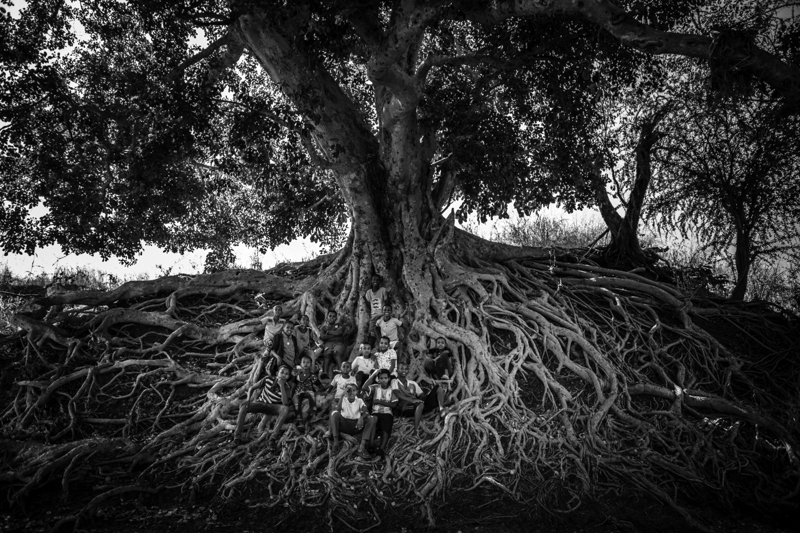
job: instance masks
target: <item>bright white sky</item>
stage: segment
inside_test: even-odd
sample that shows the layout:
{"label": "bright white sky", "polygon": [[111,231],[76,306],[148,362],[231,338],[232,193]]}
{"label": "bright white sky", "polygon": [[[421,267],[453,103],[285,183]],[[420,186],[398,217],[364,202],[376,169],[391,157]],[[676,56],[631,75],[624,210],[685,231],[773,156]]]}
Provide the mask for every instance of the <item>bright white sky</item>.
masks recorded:
{"label": "bright white sky", "polygon": [[[38,249],[33,256],[22,254],[10,254],[0,258],[0,271],[5,264],[14,275],[21,277],[35,276],[44,273],[51,274],[59,270],[74,271],[77,267],[112,274],[123,279],[131,279],[143,277],[154,278],[171,273],[197,274],[203,271],[207,250],[199,250],[184,255],[165,252],[153,246],[146,246],[133,266],[122,265],[115,256],[104,262],[99,255],[79,254],[65,255],[59,246],[52,245]],[[283,262],[295,262],[307,260],[317,256],[320,252],[320,246],[306,238],[297,240],[287,245],[282,245],[266,254],[257,254],[256,250],[240,245],[234,248],[237,258],[236,265],[247,268],[252,266],[254,253],[260,260],[264,269],[269,268]],[[600,218],[598,212],[590,210],[570,215],[556,207],[550,207],[539,212],[543,216],[564,219],[592,217]],[[504,223],[496,219],[491,219],[485,224],[478,226],[477,233],[484,238],[489,238],[496,225]],[[519,219],[511,207],[511,220]]]}

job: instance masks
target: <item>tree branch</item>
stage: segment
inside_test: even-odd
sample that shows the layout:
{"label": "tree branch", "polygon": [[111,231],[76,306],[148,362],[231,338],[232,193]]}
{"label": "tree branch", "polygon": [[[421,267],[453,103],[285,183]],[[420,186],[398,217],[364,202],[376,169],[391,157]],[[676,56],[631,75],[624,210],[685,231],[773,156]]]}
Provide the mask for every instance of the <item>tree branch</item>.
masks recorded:
{"label": "tree branch", "polygon": [[227,31],[223,36],[218,39],[201,51],[193,56],[185,60],[171,71],[167,76],[167,82],[173,82],[179,78],[187,68],[205,59],[211,57],[217,50],[231,42],[231,35]]}
{"label": "tree branch", "polygon": [[502,70],[513,70],[529,66],[531,61],[545,60],[548,61],[562,61],[558,58],[550,55],[532,54],[527,54],[511,59],[500,58],[489,54],[469,54],[471,55],[453,56],[435,56],[431,55],[420,65],[416,75],[420,82],[423,83],[431,68],[436,66],[451,65],[489,65]]}
{"label": "tree branch", "polygon": [[[495,24],[513,17],[544,16],[577,16],[605,30],[625,45],[652,55],[671,54],[716,61],[733,72],[746,74],[767,83],[785,99],[785,111],[795,113],[800,110],[800,69],[753,44],[734,46],[718,46],[720,35],[713,37],[661,31],[639,22],[630,14],[609,1],[591,1],[555,0],[546,3],[538,0],[506,0],[493,2],[488,7],[465,12],[462,17],[484,24]],[[457,12],[453,11],[453,18],[459,18]]]}

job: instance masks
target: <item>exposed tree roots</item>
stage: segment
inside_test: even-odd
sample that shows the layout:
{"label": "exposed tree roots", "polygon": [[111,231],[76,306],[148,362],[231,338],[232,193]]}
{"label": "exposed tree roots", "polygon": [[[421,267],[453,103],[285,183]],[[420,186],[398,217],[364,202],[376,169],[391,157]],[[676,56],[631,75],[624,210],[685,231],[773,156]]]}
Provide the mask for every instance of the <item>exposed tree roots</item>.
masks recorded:
{"label": "exposed tree roots", "polygon": [[[260,292],[317,322],[325,306],[355,311],[363,334],[366,317],[357,297],[369,274],[363,263],[332,256],[311,270],[281,268],[282,275],[245,271],[129,283],[111,293],[75,292],[42,298],[14,318],[21,332],[0,346],[10,364],[4,372],[0,422],[5,451],[0,466],[0,485],[10,503],[21,503],[44,484],[60,482],[64,499],[74,483],[93,482],[100,493],[73,521],[89,518],[103,499],[126,491],[180,490],[251,499],[254,506],[307,506],[324,508],[331,526],[363,531],[379,525],[385,506],[422,510],[426,522],[435,523],[437,505],[454,491],[491,485],[518,501],[541,505],[554,512],[567,512],[604,491],[641,490],[669,504],[696,526],[691,503],[714,498],[757,505],[796,506],[800,489],[800,460],[798,456],[798,356],[788,334],[756,314],[705,307],[672,287],[629,273],[545,259],[508,259],[500,263],[457,259],[442,246],[428,268],[433,292],[428,305],[419,297],[410,300],[412,372],[419,371],[418,355],[432,337],[445,336],[456,355],[455,385],[446,416],[423,418],[423,438],[414,437],[407,421],[396,422],[391,452],[384,462],[358,459],[353,440],[331,458],[323,416],[308,435],[287,423],[276,452],[266,446],[267,432],[257,415],[248,415],[250,442],[236,446],[231,438],[239,403],[246,400],[247,381],[255,357],[262,350],[260,318],[264,311],[253,299]],[[720,332],[741,337],[739,345],[762,345],[750,353],[738,353]]]}

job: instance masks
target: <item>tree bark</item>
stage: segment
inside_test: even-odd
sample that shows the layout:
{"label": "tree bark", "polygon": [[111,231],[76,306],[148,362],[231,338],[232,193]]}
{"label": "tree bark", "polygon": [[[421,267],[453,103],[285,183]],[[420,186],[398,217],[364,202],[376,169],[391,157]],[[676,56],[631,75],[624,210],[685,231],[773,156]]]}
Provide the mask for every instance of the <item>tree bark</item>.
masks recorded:
{"label": "tree bark", "polygon": [[752,264],[751,241],[748,232],[737,227],[736,238],[736,248],[734,258],[736,273],[736,283],[730,295],[730,300],[735,301],[743,301],[747,291],[749,272]]}
{"label": "tree bark", "polygon": [[619,264],[647,265],[652,262],[646,256],[641,248],[638,237],[638,226],[641,216],[642,208],[652,176],[651,157],[653,148],[662,135],[657,130],[657,126],[670,111],[672,103],[667,103],[642,124],[634,155],[636,166],[636,174],[629,198],[627,202],[625,215],[621,216],[614,207],[605,189],[605,182],[598,173],[593,173],[590,178],[599,209],[612,237],[609,254]]}

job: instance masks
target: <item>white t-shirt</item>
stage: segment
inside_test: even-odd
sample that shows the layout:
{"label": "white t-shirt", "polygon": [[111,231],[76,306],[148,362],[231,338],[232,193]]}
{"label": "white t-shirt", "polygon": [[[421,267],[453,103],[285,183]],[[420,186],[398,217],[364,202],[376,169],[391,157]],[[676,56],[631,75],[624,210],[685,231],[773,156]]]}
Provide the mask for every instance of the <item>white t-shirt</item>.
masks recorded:
{"label": "white t-shirt", "polygon": [[398,329],[403,323],[402,321],[391,316],[387,322],[384,318],[380,318],[376,323],[377,326],[382,336],[388,337],[391,343],[395,343],[399,340]]}
{"label": "white t-shirt", "polygon": [[376,292],[370,289],[366,292],[366,298],[370,304],[371,312],[371,317],[379,316],[383,314],[383,309],[385,304],[386,290],[384,287],[380,287]]}
{"label": "white t-shirt", "polygon": [[345,389],[348,383],[353,383],[351,384],[356,385],[356,381],[355,377],[351,374],[348,378],[344,378],[341,374],[336,374],[331,380],[330,384],[336,386],[335,394],[334,398],[338,399],[345,395]]}
{"label": "white t-shirt", "polygon": [[395,368],[396,366],[397,356],[394,349],[389,348],[384,352],[375,352],[374,357],[376,361],[378,369],[384,368],[386,369],[390,369],[392,360],[396,361],[395,362]]}
{"label": "white t-shirt", "polygon": [[360,418],[362,407],[366,406],[364,402],[361,398],[356,397],[355,401],[351,402],[346,398],[343,399],[341,403],[341,414],[343,418],[347,419],[356,420]]}
{"label": "white t-shirt", "polygon": [[352,363],[352,367],[354,370],[354,372],[361,371],[368,375],[376,369],[376,361],[373,357],[367,358],[363,356],[357,356]]}

